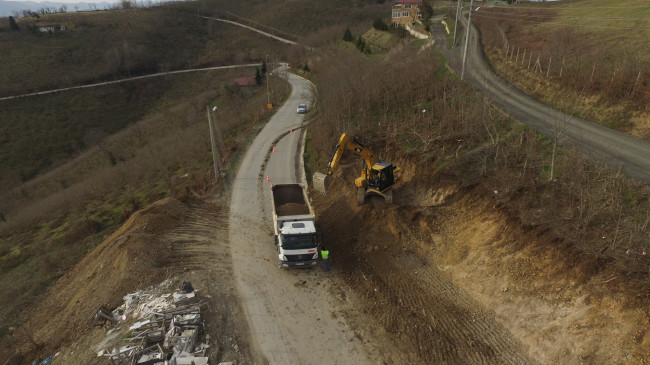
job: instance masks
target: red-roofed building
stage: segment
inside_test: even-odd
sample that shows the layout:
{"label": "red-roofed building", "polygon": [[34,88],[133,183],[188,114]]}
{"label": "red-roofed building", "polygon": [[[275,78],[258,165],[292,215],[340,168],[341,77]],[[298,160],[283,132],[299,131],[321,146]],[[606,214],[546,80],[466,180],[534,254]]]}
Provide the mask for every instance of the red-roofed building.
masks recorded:
{"label": "red-roofed building", "polygon": [[235,79],[235,81],[239,86],[255,86],[256,84],[255,78],[251,77],[242,77]]}
{"label": "red-roofed building", "polygon": [[413,22],[422,18],[422,0],[396,0],[392,8],[391,23],[395,26],[402,26]]}

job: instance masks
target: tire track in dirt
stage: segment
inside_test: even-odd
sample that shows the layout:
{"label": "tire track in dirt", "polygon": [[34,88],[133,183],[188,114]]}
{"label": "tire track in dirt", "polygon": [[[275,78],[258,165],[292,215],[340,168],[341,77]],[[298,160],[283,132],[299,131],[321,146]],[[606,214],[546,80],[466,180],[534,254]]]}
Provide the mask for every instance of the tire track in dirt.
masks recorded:
{"label": "tire track in dirt", "polygon": [[[218,255],[223,256],[222,252],[228,252],[228,237],[227,233],[228,223],[228,213],[226,209],[217,205],[201,204],[193,204],[181,224],[171,232],[167,239],[170,244],[171,254],[165,264],[178,266],[188,270],[196,270],[205,268],[212,263],[219,261]],[[224,267],[218,266],[217,269]]]}
{"label": "tire track in dirt", "polygon": [[361,299],[358,305],[363,313],[374,320],[367,327],[379,326],[385,331],[393,347],[405,354],[408,363],[455,364],[528,364],[534,362],[528,358],[520,342],[512,338],[510,332],[496,321],[494,314],[485,310],[465,292],[453,285],[438,268],[431,251],[436,249],[435,242],[429,240],[430,235],[420,231],[422,224],[420,215],[411,212],[412,208],[387,207],[382,205],[355,207],[351,196],[330,198],[315,196],[316,205],[321,205],[320,222],[333,257],[333,267],[339,272],[342,279]]}
{"label": "tire track in dirt", "polygon": [[229,216],[228,208],[222,202],[193,199],[186,203],[189,207],[181,223],[166,235],[165,239],[171,253],[164,264],[169,267],[175,267],[177,271],[184,273],[183,279],[190,279],[202,304],[202,315],[205,321],[206,330],[214,340],[210,358],[210,363],[218,363],[224,361],[235,361],[235,363],[253,363],[250,347],[250,333],[240,301],[234,288],[235,287],[229,236]]}
{"label": "tire track in dirt", "polygon": [[[416,362],[455,364],[526,364],[531,362],[522,353],[517,342],[510,339],[507,331],[499,326],[491,316],[482,310],[449,282],[444,279],[434,266],[421,263],[421,259],[411,252],[394,258],[389,254],[375,253],[372,258],[360,266],[361,270],[353,270],[346,276],[352,288],[366,298],[367,311],[375,314],[380,325],[393,335],[400,348],[411,349],[417,356]],[[359,276],[359,271],[366,273]]]}

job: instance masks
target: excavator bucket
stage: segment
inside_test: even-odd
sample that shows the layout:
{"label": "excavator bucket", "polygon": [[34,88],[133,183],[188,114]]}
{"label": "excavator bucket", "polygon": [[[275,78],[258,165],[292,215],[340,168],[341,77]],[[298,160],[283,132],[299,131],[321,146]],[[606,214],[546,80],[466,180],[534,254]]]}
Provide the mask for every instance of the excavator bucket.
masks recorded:
{"label": "excavator bucket", "polygon": [[331,177],[329,175],[318,172],[316,172],[313,176],[313,186],[315,190],[320,192],[324,194],[326,194],[328,189]]}

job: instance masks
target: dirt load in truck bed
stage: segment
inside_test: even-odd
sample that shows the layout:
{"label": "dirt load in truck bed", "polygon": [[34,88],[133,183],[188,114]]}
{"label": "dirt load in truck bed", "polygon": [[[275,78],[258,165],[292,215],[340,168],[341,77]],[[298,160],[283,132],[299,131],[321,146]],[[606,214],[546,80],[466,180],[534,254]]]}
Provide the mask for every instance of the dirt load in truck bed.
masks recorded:
{"label": "dirt load in truck bed", "polygon": [[281,205],[276,208],[276,213],[278,216],[301,215],[309,214],[309,209],[306,205],[302,204],[294,203],[287,203],[282,205]]}

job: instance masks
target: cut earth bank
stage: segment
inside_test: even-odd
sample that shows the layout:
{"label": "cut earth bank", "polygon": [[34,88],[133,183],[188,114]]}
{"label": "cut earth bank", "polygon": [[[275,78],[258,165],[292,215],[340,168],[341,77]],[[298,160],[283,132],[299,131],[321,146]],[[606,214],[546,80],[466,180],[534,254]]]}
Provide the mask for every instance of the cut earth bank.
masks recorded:
{"label": "cut earth bank", "polygon": [[[361,300],[359,310],[365,316],[355,321],[358,326],[372,332],[376,326],[396,342],[395,347],[413,355],[408,360],[415,363],[537,363],[580,364],[584,363],[637,364],[650,361],[649,302],[647,292],[626,280],[625,276],[606,268],[599,268],[595,259],[576,255],[548,233],[532,227],[526,227],[495,205],[494,191],[484,191],[480,188],[460,188],[456,181],[443,177],[408,179],[394,191],[395,205],[387,206],[380,202],[356,206],[353,181],[359,166],[351,163],[338,168],[327,196],[310,191],[325,240],[333,258],[332,268],[341,285],[357,293]],[[410,164],[404,171],[416,171],[417,166]],[[516,357],[516,352],[528,356],[526,360]]]}

